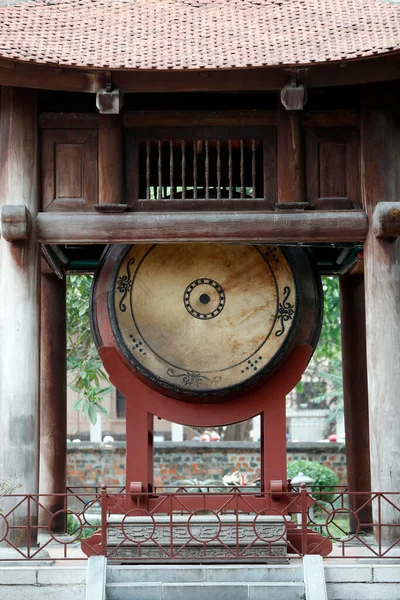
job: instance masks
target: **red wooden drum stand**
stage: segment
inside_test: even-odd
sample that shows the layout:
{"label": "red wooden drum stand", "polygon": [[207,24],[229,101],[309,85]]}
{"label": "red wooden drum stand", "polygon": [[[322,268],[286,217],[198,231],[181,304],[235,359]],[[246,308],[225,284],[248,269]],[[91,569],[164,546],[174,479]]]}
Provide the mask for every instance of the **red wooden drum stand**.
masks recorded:
{"label": "red wooden drum stand", "polygon": [[[321,284],[309,254],[305,250],[262,246],[210,244],[178,244],[173,246],[147,245],[112,247],[105,254],[94,282],[91,309],[93,334],[105,369],[114,385],[126,397],[126,493],[109,498],[108,511],[116,513],[153,515],[179,512],[179,500],[171,493],[166,508],[165,493],[153,489],[153,416],[184,425],[203,426],[225,426],[261,415],[261,475],[260,492],[237,495],[234,512],[276,515],[286,523],[285,516],[306,510],[307,497],[292,493],[286,487],[286,396],[300,380],[318,340],[322,313]],[[187,492],[184,499],[185,509],[192,515],[205,510],[218,514],[227,498],[221,493],[199,494]],[[305,543],[304,536],[287,518],[287,537],[296,549]],[[313,539],[322,555],[330,551],[330,543],[323,543],[320,535],[310,531],[306,535],[309,544]]]}

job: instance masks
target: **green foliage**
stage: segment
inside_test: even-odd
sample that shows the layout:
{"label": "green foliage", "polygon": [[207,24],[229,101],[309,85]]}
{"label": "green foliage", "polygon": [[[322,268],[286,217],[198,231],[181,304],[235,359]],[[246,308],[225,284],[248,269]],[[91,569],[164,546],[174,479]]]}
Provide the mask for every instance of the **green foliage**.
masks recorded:
{"label": "green foliage", "polygon": [[[313,486],[327,486],[319,491],[326,492],[334,492],[339,482],[339,478],[335,472],[327,466],[315,461],[301,460],[287,462],[287,475],[288,479],[292,479],[300,473],[306,475],[314,480]],[[332,501],[333,497],[332,495],[320,495],[313,492],[313,497],[316,499],[324,500],[328,502]]]}
{"label": "green foliage", "polygon": [[89,525],[83,520],[82,516],[80,521],[74,514],[70,513],[67,516],[67,533],[76,541],[88,538],[100,528],[101,523],[99,518],[92,518]]}
{"label": "green foliage", "polygon": [[67,369],[72,378],[70,386],[78,395],[78,400],[73,404],[73,409],[80,410],[89,417],[91,424],[96,424],[98,412],[108,416],[107,411],[102,405],[104,395],[111,391],[111,386],[103,387],[100,382],[108,381],[94,345],[90,330],[89,317],[89,302],[92,277],[84,275],[71,275],[67,281]]}
{"label": "green foliage", "polygon": [[340,306],[339,281],[339,277],[323,277],[322,282],[324,294],[324,311],[323,322],[320,339],[314,355],[314,359],[317,364],[332,360],[341,362],[341,341],[340,318]]}
{"label": "green foliage", "polygon": [[343,412],[342,358],[341,353],[341,332],[339,279],[335,277],[323,277],[322,282],[324,294],[324,311],[323,322],[320,339],[311,361],[297,389],[298,403],[309,403],[322,405],[332,410],[328,421],[337,421]]}

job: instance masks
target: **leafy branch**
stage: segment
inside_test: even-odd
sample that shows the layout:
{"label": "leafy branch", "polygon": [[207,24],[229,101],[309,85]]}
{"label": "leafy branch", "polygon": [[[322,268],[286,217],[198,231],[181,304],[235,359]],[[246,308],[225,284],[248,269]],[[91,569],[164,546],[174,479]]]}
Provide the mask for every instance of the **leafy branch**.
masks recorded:
{"label": "leafy branch", "polygon": [[92,424],[96,424],[98,412],[108,417],[108,411],[103,407],[104,396],[111,391],[112,386],[104,386],[104,381],[108,381],[107,375],[102,368],[102,364],[94,345],[90,329],[89,318],[89,302],[92,277],[85,275],[73,275],[68,278],[67,285],[67,366],[70,382],[69,387],[78,394],[78,399],[73,406],[73,410],[80,410],[82,414],[87,415]]}

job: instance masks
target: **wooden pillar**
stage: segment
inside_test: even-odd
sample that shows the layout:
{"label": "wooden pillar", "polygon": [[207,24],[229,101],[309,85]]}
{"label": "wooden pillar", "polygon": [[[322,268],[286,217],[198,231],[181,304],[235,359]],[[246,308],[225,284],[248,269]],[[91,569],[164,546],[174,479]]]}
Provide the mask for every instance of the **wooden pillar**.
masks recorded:
{"label": "wooden pillar", "polygon": [[[368,394],[366,354],[365,323],[364,275],[345,275],[340,277],[340,295],[342,342],[343,390],[346,444],[346,452],[348,487],[350,492],[371,492],[369,441]],[[372,515],[371,504],[363,507],[370,497],[366,495],[350,496],[349,500],[350,508],[356,511],[361,524],[370,524]],[[352,530],[356,530],[356,519],[352,519]],[[365,531],[366,527],[362,525],[361,529]]]}
{"label": "wooden pillar", "polygon": [[[66,441],[67,433],[66,394],[67,390],[66,373],[66,284],[65,279],[60,280],[53,274],[41,274],[41,327],[40,350],[40,493],[44,494],[59,493],[66,493]],[[64,509],[64,498],[57,496],[49,496],[41,499],[41,503],[49,512],[45,510],[41,511],[39,517],[41,525],[48,525],[52,514]],[[65,513],[61,513],[58,517],[52,521],[52,531],[65,532]]]}
{"label": "wooden pillar", "polygon": [[99,194],[99,206],[96,208],[112,209],[112,205],[123,205],[124,201],[123,157],[123,144],[121,124],[119,115],[108,115],[100,114],[99,119],[98,158]]}
{"label": "wooden pillar", "polygon": [[281,397],[277,396],[266,405],[264,412],[260,414],[261,420],[261,491],[269,492],[274,491],[274,481],[282,482],[283,489],[286,489],[287,476],[286,461],[286,400],[284,395]]}
{"label": "wooden pillar", "polygon": [[[39,319],[40,315],[39,290],[39,255],[34,225],[26,241],[10,242],[0,237],[0,464],[15,472],[22,486],[18,493],[38,493],[39,450],[38,446],[39,402]],[[29,211],[34,224],[39,205],[37,110],[36,91],[28,89],[3,87],[1,91],[0,136],[0,205],[25,205]],[[21,526],[27,523],[27,507],[25,503],[9,517],[10,525]],[[7,536],[19,546],[26,546],[27,538],[23,531],[14,530]],[[33,503],[31,509],[31,522],[36,525],[37,511]],[[2,499],[2,509],[6,511],[5,503]]]}
{"label": "wooden pillar", "polygon": [[[371,485],[373,492],[398,492],[392,499],[397,504],[400,488],[400,418],[399,402],[400,386],[400,240],[389,241],[376,238],[371,226],[364,247],[367,363],[368,371]],[[364,201],[366,210],[370,219],[378,201],[392,201],[400,199],[400,112],[398,102],[400,88],[399,84],[368,86],[364,91],[361,127],[361,145]],[[382,528],[382,540],[386,543],[393,543],[398,537],[398,528],[390,528],[391,523],[398,523],[399,513],[383,498],[380,509],[381,521],[389,526]],[[377,500],[374,504],[374,522],[378,521],[379,506]]]}
{"label": "wooden pillar", "polygon": [[304,161],[304,150],[301,119],[302,117],[302,111],[288,111],[282,105],[279,112],[278,135],[278,162],[277,166],[278,188],[278,202],[285,205],[303,203],[305,202]]}
{"label": "wooden pillar", "polygon": [[142,491],[146,493],[151,492],[153,488],[153,415],[141,407],[134,404],[134,398],[127,398],[126,413],[126,487],[127,491]]}

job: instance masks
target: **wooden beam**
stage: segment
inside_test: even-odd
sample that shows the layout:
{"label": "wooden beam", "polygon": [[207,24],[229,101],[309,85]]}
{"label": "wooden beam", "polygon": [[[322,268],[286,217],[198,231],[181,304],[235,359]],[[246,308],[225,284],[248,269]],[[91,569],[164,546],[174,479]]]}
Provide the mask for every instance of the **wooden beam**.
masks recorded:
{"label": "wooden beam", "polygon": [[[289,68],[279,67],[261,67],[228,70],[172,71],[148,71],[140,70],[134,71],[124,70],[112,71],[112,85],[124,93],[189,92],[201,91],[207,92],[257,91],[281,90],[290,80]],[[106,80],[105,71],[97,70],[69,68],[61,68],[57,65],[48,66],[23,63],[2,59],[0,63],[0,85],[53,90],[60,90],[91,93],[96,93],[105,86]],[[397,54],[389,57],[377,57],[339,63],[315,65],[303,67],[294,66],[298,71],[298,80],[309,88],[319,88],[331,86],[349,85],[396,80],[400,78],[400,65]]]}
{"label": "wooden beam", "polygon": [[305,203],[304,156],[304,148],[301,121],[302,113],[297,111],[288,111],[282,106],[280,106],[279,113],[278,136],[277,171],[278,193],[278,203],[297,203]]}
{"label": "wooden beam", "polygon": [[302,123],[304,127],[358,127],[360,124],[360,114],[358,111],[348,110],[327,110],[325,111],[314,111],[304,112],[302,116]]}
{"label": "wooden beam", "polygon": [[217,70],[183,71],[145,71],[141,70],[133,71],[112,71],[112,84],[123,92],[127,93],[132,92],[136,93],[151,92],[194,92],[198,91],[209,92],[256,91],[279,90],[291,79],[286,69],[280,68],[244,68],[246,69]]}
{"label": "wooden beam", "polygon": [[329,64],[325,63],[304,68],[299,67],[299,74],[298,81],[303,83],[309,88],[319,88],[332,86],[351,85],[356,85],[397,80],[400,78],[400,71],[399,52],[391,56],[383,57],[374,57],[351,61],[345,61],[338,63]]}
{"label": "wooden beam", "polygon": [[99,204],[104,206],[111,205],[120,205],[124,203],[124,184],[123,167],[124,163],[123,150],[123,141],[120,116],[101,114],[99,118],[98,147],[98,174],[99,194],[98,198]]}
{"label": "wooden beam", "polygon": [[372,218],[372,230],[376,237],[380,239],[394,239],[400,237],[400,202],[378,202],[374,210]]}
{"label": "wooden beam", "polygon": [[54,90],[94,93],[101,87],[104,81],[104,77],[102,73],[90,72],[83,70],[34,65],[30,64],[3,61],[0,67],[0,85],[5,86]]}
{"label": "wooden beam", "polygon": [[204,127],[225,126],[223,127],[236,126],[273,126],[277,124],[278,120],[278,116],[276,111],[252,110],[179,110],[153,111],[141,110],[139,111],[128,111],[124,113],[123,121],[124,127],[183,127],[188,126],[193,127],[197,126]]}
{"label": "wooden beam", "polygon": [[39,213],[36,224],[39,242],[45,244],[73,243],[88,244],[131,243],[141,242],[160,243],[182,242],[186,241],[207,242],[217,241],[259,243],[311,243],[364,242],[368,231],[368,222],[365,213],[360,210],[342,212],[338,211],[232,212],[138,213],[112,214],[108,215],[85,213]]}
{"label": "wooden beam", "polygon": [[39,127],[42,129],[99,129],[100,114],[96,113],[86,113],[74,112],[68,113],[64,112],[56,113],[48,112],[40,114],[39,123]]}

